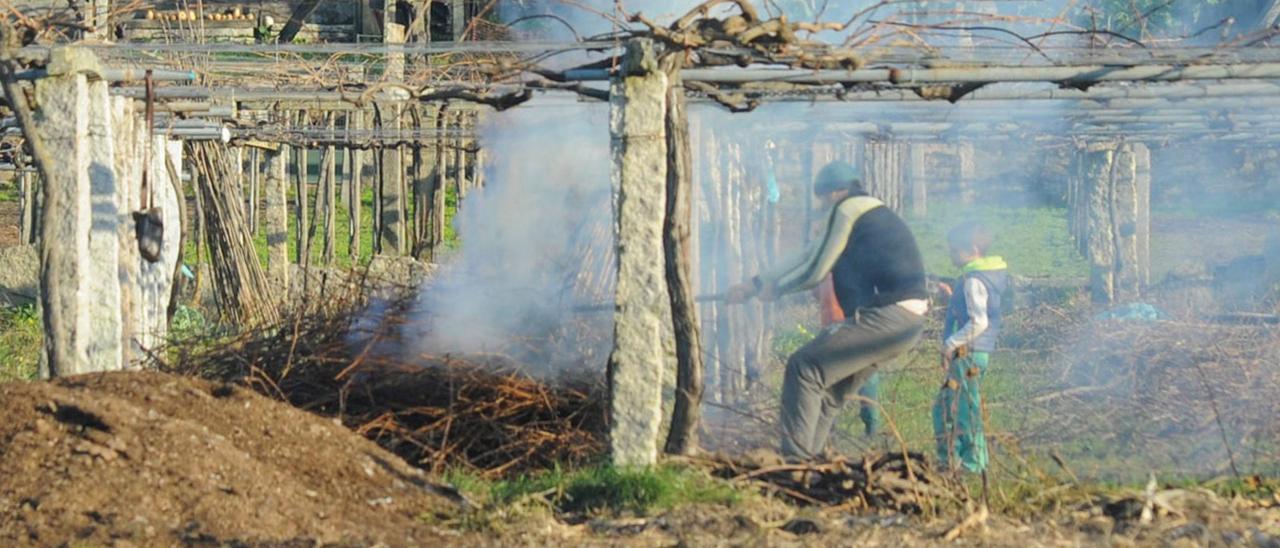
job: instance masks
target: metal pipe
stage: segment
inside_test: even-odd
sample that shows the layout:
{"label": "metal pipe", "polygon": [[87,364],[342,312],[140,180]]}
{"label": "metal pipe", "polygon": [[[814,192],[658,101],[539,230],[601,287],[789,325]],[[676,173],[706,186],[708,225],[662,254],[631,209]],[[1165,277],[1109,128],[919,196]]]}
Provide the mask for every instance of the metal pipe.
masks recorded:
{"label": "metal pipe", "polygon": [[[743,84],[757,82],[779,82],[803,84],[851,84],[884,82],[902,85],[953,83],[1032,82],[1108,82],[1131,81],[1171,81],[1213,79],[1265,79],[1280,78],[1280,63],[1257,63],[1255,64],[1115,66],[1097,65],[1052,67],[1032,66],[954,67],[938,68],[876,68],[849,70],[752,69],[693,68],[681,70],[681,77],[686,81],[726,84]],[[610,76],[608,69],[568,70],[564,75],[568,81],[606,81]]]}
{"label": "metal pipe", "polygon": [[[1269,81],[1232,81],[1227,83],[1182,83],[1163,86],[1109,87],[1101,86],[1083,90],[1067,88],[1057,88],[1032,90],[989,87],[973,91],[963,96],[957,104],[965,104],[974,102],[1023,100],[1074,101],[1132,99],[1180,99],[1230,97],[1280,96],[1280,85]],[[841,86],[818,86],[779,91],[767,90],[743,90],[750,93],[758,93],[766,99],[781,100],[863,102],[889,102],[924,103],[945,106],[951,104],[941,99],[924,99],[918,96],[914,90],[893,88],[861,91],[847,91]]]}
{"label": "metal pipe", "polygon": [[[103,81],[112,82],[141,81],[145,79],[147,69],[131,68],[103,68],[99,74]],[[152,69],[152,76],[154,81],[171,82],[188,82],[195,81],[198,75],[193,71],[187,71],[164,69]],[[15,73],[15,79],[22,80],[34,80],[49,77],[47,69],[27,69]]]}
{"label": "metal pipe", "polygon": [[187,140],[216,140],[227,144],[231,139],[231,133],[229,129],[225,127],[200,127],[178,128],[164,128],[160,127],[155,129],[157,133],[162,134],[174,139]]}
{"label": "metal pipe", "polygon": [[[363,55],[384,53],[390,48],[381,43],[258,44],[218,43],[155,43],[127,42],[123,43],[77,44],[73,47],[87,49],[104,56],[122,53],[250,53],[260,55],[285,54],[340,54]],[[610,50],[618,46],[617,42],[600,40],[568,42],[536,41],[503,42],[499,41],[429,42],[396,45],[394,50],[408,54],[479,53],[507,53],[588,50]],[[19,55],[26,59],[48,59],[50,52],[50,46],[27,46],[19,50]]]}
{"label": "metal pipe", "polygon": [[[1179,84],[1163,86],[1117,87],[1097,87],[1087,90],[1067,89],[1015,90],[992,88],[979,89],[966,95],[960,100],[960,104],[985,101],[1036,100],[1086,101],[1120,99],[1176,99],[1275,96],[1280,98],[1280,84],[1263,81],[1247,81],[1216,84]],[[156,97],[164,99],[198,99],[223,98],[238,101],[261,101],[340,102],[358,96],[353,92],[343,93],[326,90],[243,88],[211,88],[191,86],[171,86],[156,89]],[[779,91],[765,90],[745,90],[750,93],[757,93],[766,100],[781,101],[790,100],[860,102],[895,102],[927,104],[947,107],[951,104],[944,101],[922,99],[911,89],[891,89],[846,92],[839,86]],[[118,87],[110,89],[113,95],[141,98],[146,94],[141,87]],[[587,78],[595,78],[585,73],[597,73],[607,78],[607,70],[590,71],[570,71],[566,74]],[[809,74],[803,71],[767,70],[771,73],[790,72]],[[730,71],[715,69],[689,69],[725,73]],[[518,90],[518,86],[510,86],[510,91]],[[847,73],[843,71],[830,71],[842,74]]]}
{"label": "metal pipe", "polygon": [[[103,68],[102,73],[103,79],[109,82],[138,81],[145,81],[147,69],[135,68]],[[196,81],[197,77],[196,71],[187,71],[163,69],[151,69],[153,81],[186,82]]]}

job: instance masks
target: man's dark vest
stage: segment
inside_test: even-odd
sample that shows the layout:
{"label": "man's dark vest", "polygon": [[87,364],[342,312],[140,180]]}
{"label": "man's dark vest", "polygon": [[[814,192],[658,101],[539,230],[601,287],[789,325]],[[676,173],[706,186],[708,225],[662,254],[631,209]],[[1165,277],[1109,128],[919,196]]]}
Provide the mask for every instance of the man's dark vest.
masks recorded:
{"label": "man's dark vest", "polygon": [[846,247],[832,269],[834,291],[842,309],[850,316],[859,308],[879,307],[905,300],[927,298],[923,261],[915,239],[905,222],[896,214],[885,206],[878,206],[861,215],[855,223]]}

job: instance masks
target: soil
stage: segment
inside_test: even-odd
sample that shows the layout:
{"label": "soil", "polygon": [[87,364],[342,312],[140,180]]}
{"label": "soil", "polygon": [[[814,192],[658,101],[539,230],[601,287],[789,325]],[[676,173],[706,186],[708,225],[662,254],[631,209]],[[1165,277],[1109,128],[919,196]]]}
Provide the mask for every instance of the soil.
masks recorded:
{"label": "soil", "polygon": [[[522,517],[519,508],[464,510],[455,493],[431,483],[423,473],[333,421],[267,399],[241,387],[151,372],[123,372],[80,376],[49,382],[0,384],[0,411],[8,420],[0,425],[0,545],[285,545],[289,546],[548,545],[942,545],[944,536],[963,516],[910,516],[891,512],[864,514],[797,508],[771,497],[750,498],[732,506],[699,504],[648,516],[555,516],[541,511]],[[1280,495],[1273,500],[1224,499],[1202,491],[1173,489],[1155,495],[1162,501],[1149,524],[1138,519],[1143,497],[1109,501],[1084,499],[1052,511],[1020,517],[992,515],[985,526],[968,529],[960,537],[959,544],[1007,546],[1034,544],[1091,545],[1275,545],[1280,529]]]}
{"label": "soil", "polygon": [[18,202],[14,201],[0,201],[0,248],[18,245],[20,242],[20,210]]}
{"label": "soil", "polygon": [[433,543],[441,535],[420,518],[457,506],[448,492],[429,483],[422,472],[333,421],[269,400],[243,388],[151,372],[123,372],[72,377],[51,382],[0,384],[0,412],[6,419],[0,426],[0,545],[133,544],[145,545],[286,543],[291,544],[415,545]]}
{"label": "soil", "polygon": [[[753,501],[732,508],[714,505],[690,505],[653,516],[600,518],[570,523],[549,519],[513,520],[503,528],[483,535],[472,533],[461,536],[467,545],[484,545],[717,546],[957,546],[1272,546],[1280,545],[1280,501],[1267,509],[1256,501],[1229,500],[1196,491],[1166,490],[1169,511],[1156,510],[1148,523],[1136,515],[1112,516],[1108,505],[1083,503],[1076,508],[1025,516],[990,515],[985,521],[958,527],[972,516],[924,517],[892,513],[856,514],[834,510],[795,509],[774,499]],[[946,535],[959,529],[952,541]]]}

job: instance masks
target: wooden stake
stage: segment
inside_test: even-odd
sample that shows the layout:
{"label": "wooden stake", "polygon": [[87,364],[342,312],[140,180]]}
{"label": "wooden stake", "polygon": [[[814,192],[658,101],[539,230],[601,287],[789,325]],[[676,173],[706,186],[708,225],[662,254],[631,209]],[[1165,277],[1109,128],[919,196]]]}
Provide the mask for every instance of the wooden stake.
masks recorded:
{"label": "wooden stake", "polygon": [[[308,180],[307,151],[306,147],[296,147],[295,168],[296,173],[295,184],[295,228],[296,238],[295,263],[306,267],[309,263],[310,240],[308,236],[308,213],[307,208],[309,201]],[[305,114],[300,114],[298,118],[298,124],[305,124]]]}
{"label": "wooden stake", "polygon": [[436,141],[436,163],[435,176],[433,180],[431,214],[431,231],[433,248],[443,243],[446,208],[446,192],[448,181],[447,177],[448,167],[446,148],[447,140],[443,133],[448,127],[446,107],[442,106],[437,112],[436,126],[439,131],[439,136]]}
{"label": "wooden stake", "polygon": [[465,154],[464,151],[465,144],[461,134],[466,125],[466,112],[458,112],[456,116],[458,136],[453,139],[453,155],[454,183],[456,202],[459,208],[466,192]]}
{"label": "wooden stake", "polygon": [[[326,161],[324,165],[325,172],[324,176],[325,182],[325,237],[323,253],[324,263],[328,265],[334,262],[336,250],[336,219],[338,198],[337,193],[337,184],[336,161],[337,151],[335,146],[329,145],[325,152]],[[329,127],[331,131],[335,126],[335,122],[332,114],[330,114]]]}
{"label": "wooden stake", "polygon": [[[361,256],[361,219],[363,207],[362,197],[363,181],[363,150],[359,148],[349,148],[348,152],[349,156],[347,175],[350,181],[348,187],[350,194],[348,199],[349,209],[349,225],[348,229],[349,245],[349,252],[353,265],[357,263]],[[351,114],[355,117],[353,126],[358,131],[364,127],[365,114],[363,110],[358,110]]]}
{"label": "wooden stake", "polygon": [[261,151],[257,148],[251,148],[249,155],[249,190],[247,200],[247,221],[249,226],[250,234],[256,236],[259,231],[260,189],[261,181]]}
{"label": "wooden stake", "polygon": [[698,430],[703,389],[703,366],[700,327],[698,323],[693,276],[690,266],[690,223],[692,196],[692,153],[689,140],[689,126],[685,106],[684,90],[677,74],[668,89],[666,123],[666,138],[668,143],[666,207],[663,234],[666,279],[671,309],[677,361],[677,379],[674,409],[665,451],[672,454],[691,455],[698,450]]}
{"label": "wooden stake", "polygon": [[[341,206],[346,209],[350,209],[352,204],[350,186],[352,181],[350,174],[352,167],[350,152],[350,147],[344,147],[344,150],[338,153],[339,155],[334,158],[343,158],[343,168],[339,182],[338,196],[340,196]],[[353,126],[352,122],[354,114],[349,111],[343,118],[343,127],[350,143],[350,131]]]}
{"label": "wooden stake", "polygon": [[37,231],[35,226],[36,194],[32,174],[23,170],[19,175],[20,229],[20,242],[27,244],[34,244]]}

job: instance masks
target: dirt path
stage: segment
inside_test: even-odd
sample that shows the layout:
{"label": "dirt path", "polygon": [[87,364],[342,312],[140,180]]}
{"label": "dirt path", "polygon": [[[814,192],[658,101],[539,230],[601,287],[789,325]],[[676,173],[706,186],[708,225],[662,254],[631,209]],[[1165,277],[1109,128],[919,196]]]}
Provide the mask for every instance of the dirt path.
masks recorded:
{"label": "dirt path", "polygon": [[419,518],[455,505],[434,491],[421,472],[381,448],[333,422],[269,400],[244,389],[154,373],[133,372],[80,376],[49,383],[8,383],[0,386],[0,479],[0,545],[108,544],[121,539],[144,545],[203,542],[334,543],[409,545],[430,544],[439,536]]}
{"label": "dirt path", "polygon": [[0,201],[0,248],[16,245],[20,243],[20,210],[18,202],[14,201]]}

